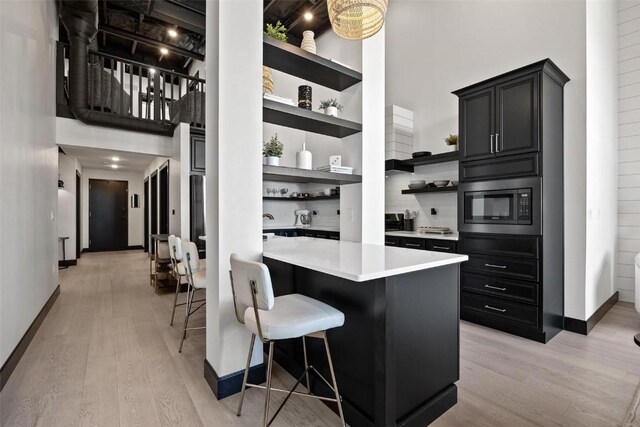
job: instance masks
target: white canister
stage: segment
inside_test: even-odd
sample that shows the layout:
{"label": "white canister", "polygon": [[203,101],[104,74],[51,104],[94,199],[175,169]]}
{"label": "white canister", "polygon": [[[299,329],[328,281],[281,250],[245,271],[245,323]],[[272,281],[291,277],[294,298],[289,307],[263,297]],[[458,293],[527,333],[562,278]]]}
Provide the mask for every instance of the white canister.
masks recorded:
{"label": "white canister", "polygon": [[310,170],[312,169],[312,153],[306,149],[306,145],[303,141],[302,147],[302,151],[296,152],[296,168]]}

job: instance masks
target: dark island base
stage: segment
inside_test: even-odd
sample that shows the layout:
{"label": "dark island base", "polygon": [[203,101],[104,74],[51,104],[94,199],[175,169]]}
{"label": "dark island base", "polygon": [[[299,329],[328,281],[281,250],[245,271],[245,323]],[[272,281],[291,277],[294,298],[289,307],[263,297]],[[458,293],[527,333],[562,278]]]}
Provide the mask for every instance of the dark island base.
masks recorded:
{"label": "dark island base", "polygon": [[[342,311],[346,319],[343,327],[327,331],[347,423],[356,426],[390,426],[423,427],[434,421],[457,402],[457,389],[454,383],[459,379],[459,268],[457,264],[363,282],[355,282],[266,258],[263,260],[269,267],[276,296],[294,293],[300,293],[322,301]],[[275,360],[296,378],[303,372],[304,359],[301,339],[280,341],[275,345]],[[326,378],[330,378],[322,341],[307,337],[308,359]],[[322,381],[311,376],[311,389],[315,394],[331,396],[331,391]]]}

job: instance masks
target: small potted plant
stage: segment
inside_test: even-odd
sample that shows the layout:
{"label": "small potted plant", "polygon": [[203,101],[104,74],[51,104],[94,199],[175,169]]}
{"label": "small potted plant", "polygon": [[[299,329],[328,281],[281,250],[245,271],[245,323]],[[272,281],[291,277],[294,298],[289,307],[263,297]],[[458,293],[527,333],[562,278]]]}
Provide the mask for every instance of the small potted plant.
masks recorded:
{"label": "small potted plant", "polygon": [[449,148],[450,151],[456,151],[458,148],[458,135],[456,135],[450,134],[446,139],[445,137],[445,142]]}
{"label": "small potted plant", "polygon": [[[279,20],[275,25],[270,23],[266,24],[264,34],[281,41],[286,42],[288,38],[286,34],[287,29]],[[263,65],[263,93],[274,94],[274,84],[272,72],[271,68],[267,67]]]}
{"label": "small potted plant", "polygon": [[269,141],[263,143],[263,155],[266,160],[266,165],[279,166],[279,159],[283,154],[284,146],[278,139],[277,133],[271,137]]}
{"label": "small potted plant", "polygon": [[337,99],[330,99],[326,100],[323,100],[320,104],[319,110],[324,110],[325,115],[326,114],[334,117],[338,117],[338,111],[342,111],[343,107],[342,105],[338,103]]}

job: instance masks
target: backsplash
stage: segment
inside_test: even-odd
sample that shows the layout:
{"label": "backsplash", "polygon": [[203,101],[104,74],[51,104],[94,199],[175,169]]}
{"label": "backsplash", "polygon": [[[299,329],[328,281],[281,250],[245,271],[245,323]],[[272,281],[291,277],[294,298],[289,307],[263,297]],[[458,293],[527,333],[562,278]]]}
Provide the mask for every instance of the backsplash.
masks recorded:
{"label": "backsplash", "polygon": [[[269,213],[274,216],[274,220],[263,218],[263,226],[274,227],[290,227],[294,225],[295,219],[294,210],[301,209],[306,209],[310,211],[316,211],[317,215],[312,216],[311,226],[320,227],[333,227],[339,230],[340,224],[340,218],[337,212],[340,208],[340,199],[331,199],[329,200],[305,201],[275,201],[267,200],[263,201],[263,213]],[[287,187],[288,191],[285,197],[289,197],[293,192],[304,192],[308,193],[319,192],[323,192],[328,188],[334,188],[333,186],[317,184],[301,184],[264,181],[263,186],[263,195],[266,196],[266,187],[273,187],[279,189]]]}
{"label": "backsplash", "polygon": [[[417,211],[416,226],[435,226],[448,227],[457,232],[457,192],[413,194],[403,195],[401,191],[408,188],[410,180],[423,179],[428,182],[436,180],[458,180],[458,162],[448,162],[436,164],[416,167],[414,173],[388,173],[386,180],[386,195],[385,212],[390,213],[402,213],[407,209],[411,211]],[[430,215],[431,207],[436,209],[438,215]]]}

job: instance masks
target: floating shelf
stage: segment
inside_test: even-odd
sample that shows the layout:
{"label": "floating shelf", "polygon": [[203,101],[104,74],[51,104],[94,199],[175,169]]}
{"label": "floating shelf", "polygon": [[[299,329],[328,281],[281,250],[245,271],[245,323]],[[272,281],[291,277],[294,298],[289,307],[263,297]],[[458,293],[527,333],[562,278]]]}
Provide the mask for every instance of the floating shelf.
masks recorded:
{"label": "floating shelf", "polygon": [[263,197],[263,200],[274,201],[308,201],[327,200],[340,199],[340,195],[337,195],[333,196],[326,196],[308,197],[304,198],[282,197],[266,197],[268,196]]}
{"label": "floating shelf", "polygon": [[338,91],[342,91],[362,81],[362,73],[322,57],[303,50],[298,47],[265,35],[263,35],[263,64],[274,69],[329,88]]}
{"label": "floating shelf", "polygon": [[403,162],[405,165],[418,166],[441,163],[459,160],[459,151],[450,152],[419,157],[411,159],[405,160]]}
{"label": "floating shelf", "polygon": [[334,137],[341,138],[355,134],[362,131],[362,125],[354,122],[339,118],[270,100],[263,99],[263,121],[269,123]]}
{"label": "floating shelf", "polygon": [[334,185],[343,185],[363,182],[361,175],[351,175],[325,172],[321,171],[300,169],[280,166],[271,166],[263,165],[263,179],[269,181],[307,183],[320,183]]}
{"label": "floating shelf", "polygon": [[457,192],[458,186],[447,186],[445,187],[427,187],[422,189],[416,190],[406,189],[408,190],[402,190],[402,194],[416,194],[427,193],[450,192]]}
{"label": "floating shelf", "polygon": [[406,163],[406,160],[390,159],[385,161],[385,171],[389,172],[393,171],[402,172],[414,172],[414,166]]}

